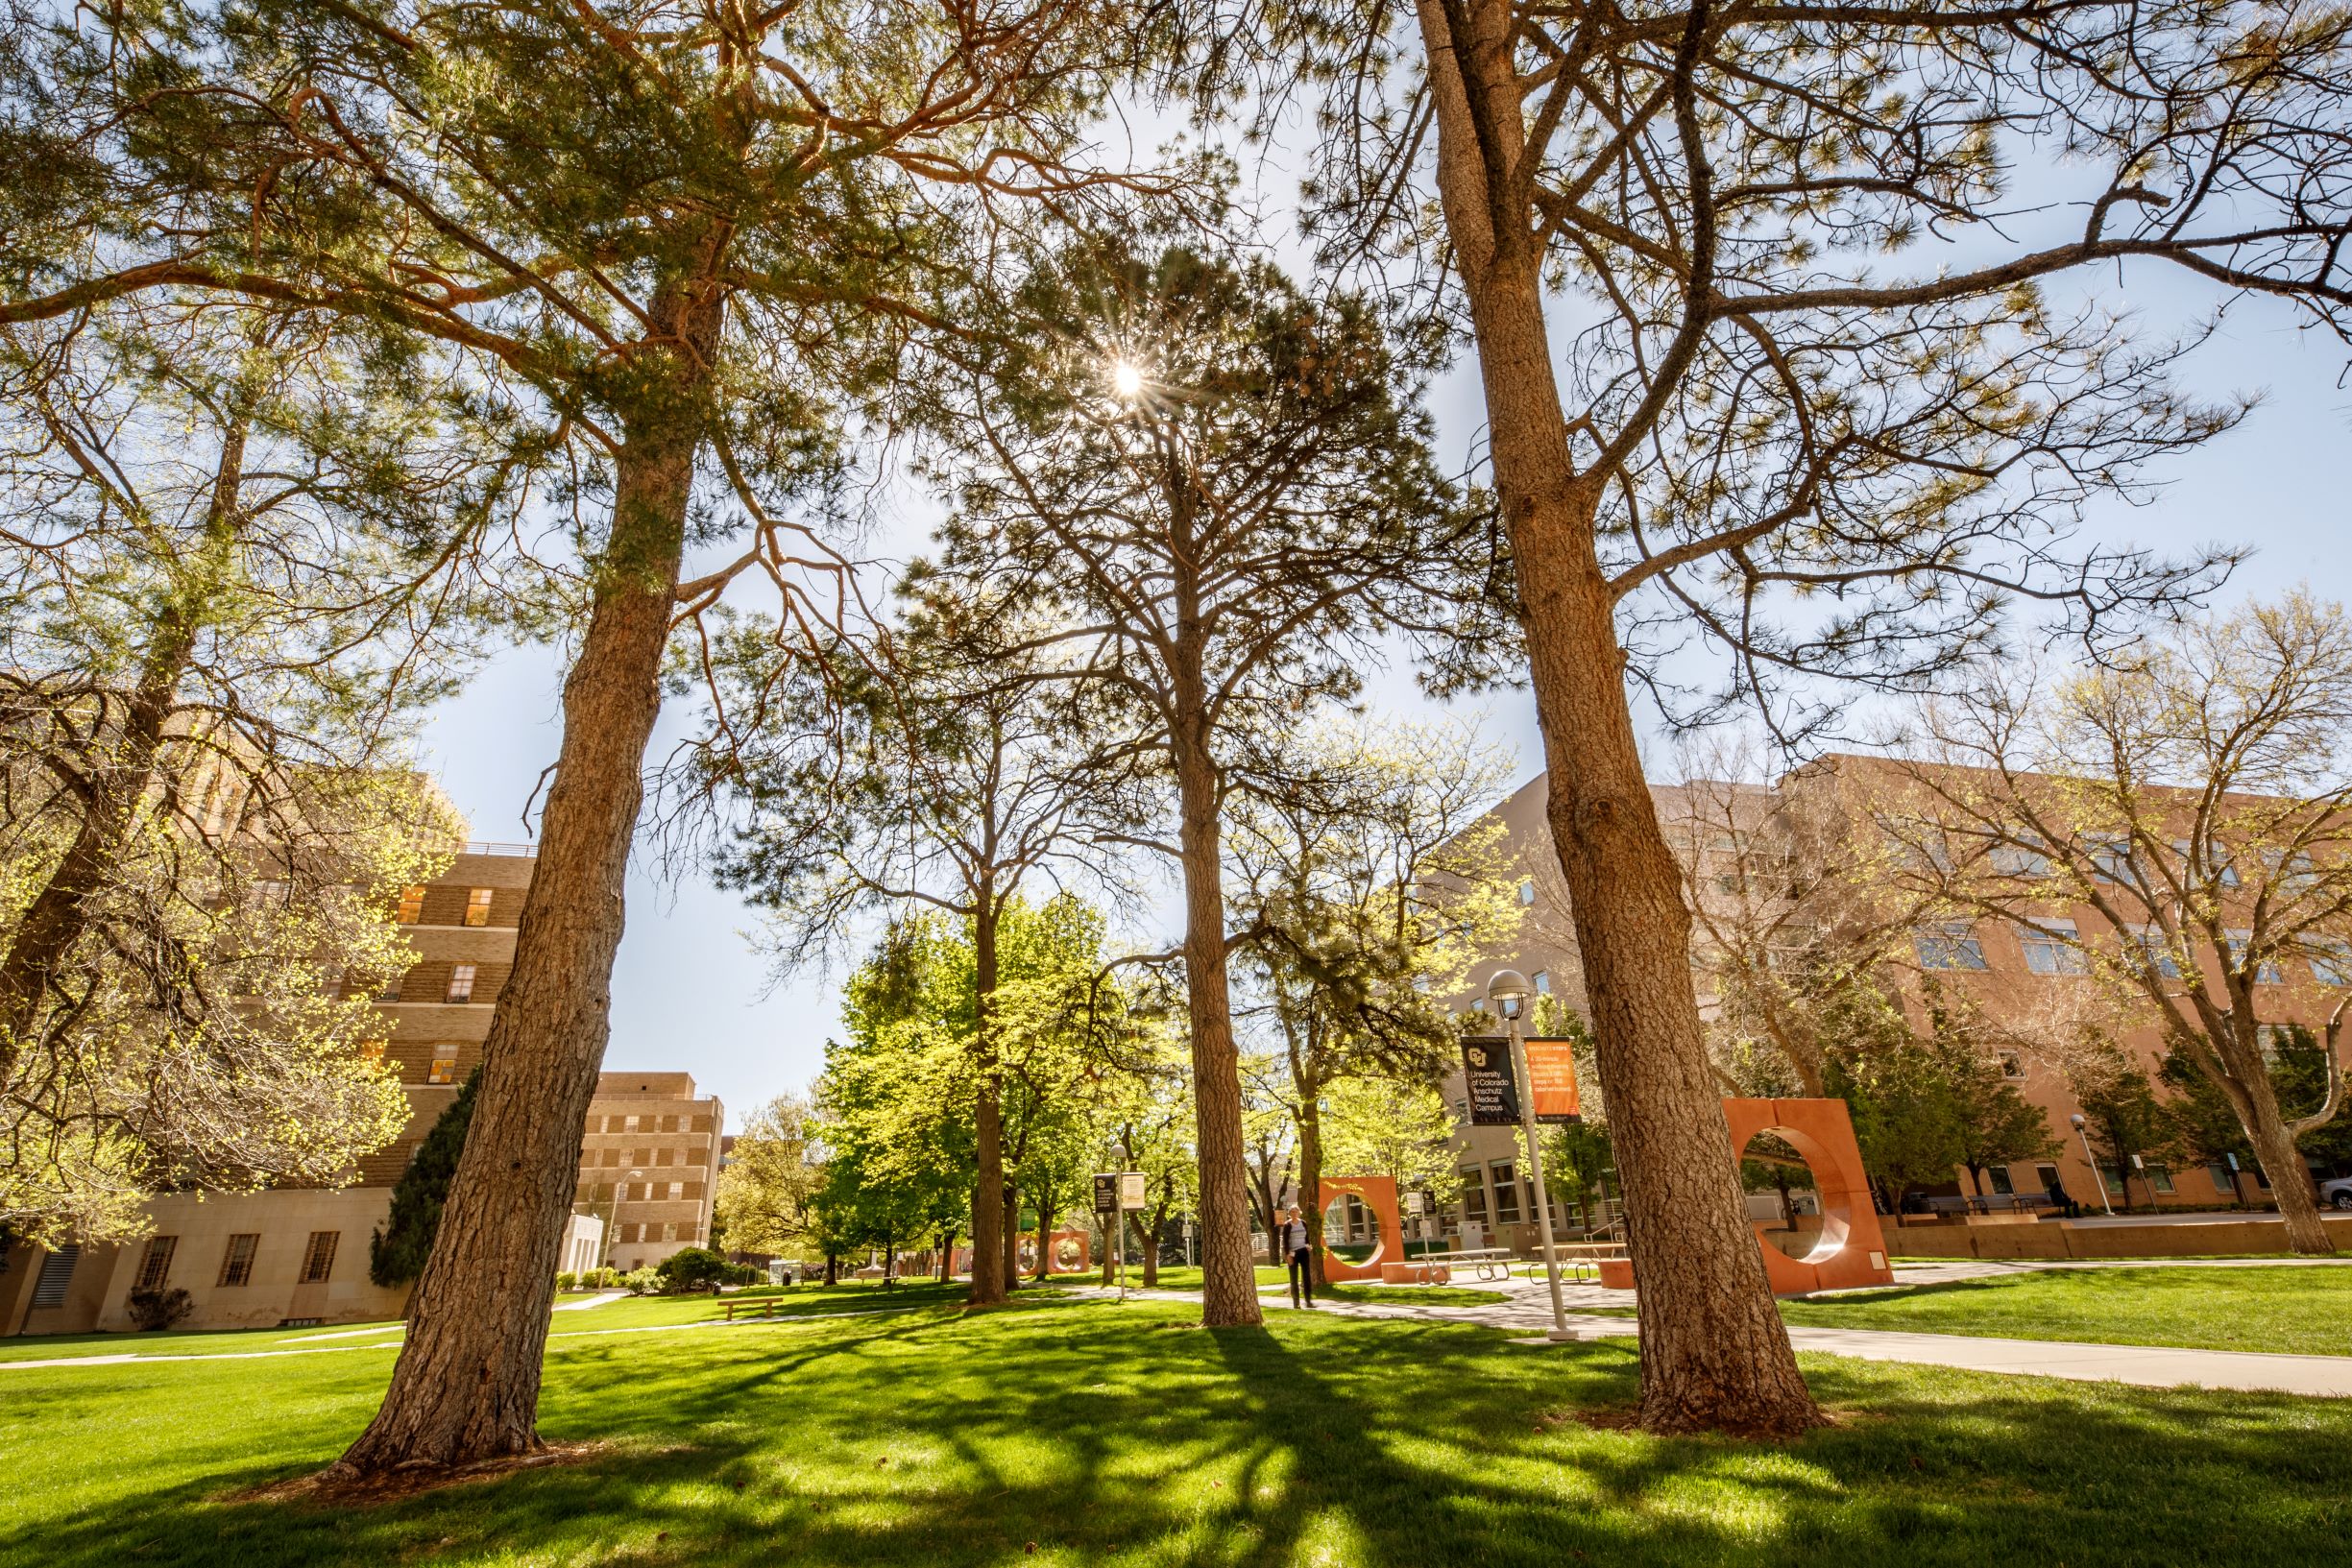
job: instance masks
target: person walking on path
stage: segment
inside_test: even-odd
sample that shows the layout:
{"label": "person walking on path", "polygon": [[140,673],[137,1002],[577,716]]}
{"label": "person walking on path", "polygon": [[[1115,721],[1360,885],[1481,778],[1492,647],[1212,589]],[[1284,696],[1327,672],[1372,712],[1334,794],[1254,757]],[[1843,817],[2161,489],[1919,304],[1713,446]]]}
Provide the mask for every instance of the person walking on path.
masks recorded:
{"label": "person walking on path", "polygon": [[1288,1261],[1288,1276],[1291,1303],[1296,1308],[1313,1309],[1315,1304],[1312,1291],[1311,1244],[1300,1210],[1293,1205],[1281,1225],[1281,1251]]}

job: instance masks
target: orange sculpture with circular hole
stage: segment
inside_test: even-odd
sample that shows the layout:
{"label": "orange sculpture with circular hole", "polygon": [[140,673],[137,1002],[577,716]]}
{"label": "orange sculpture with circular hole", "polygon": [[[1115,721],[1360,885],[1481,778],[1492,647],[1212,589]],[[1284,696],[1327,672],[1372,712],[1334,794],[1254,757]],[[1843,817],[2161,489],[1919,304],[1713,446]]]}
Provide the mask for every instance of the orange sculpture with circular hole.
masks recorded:
{"label": "orange sculpture with circular hole", "polygon": [[1404,1254],[1395,1183],[1391,1176],[1321,1177],[1315,1201],[1320,1214],[1337,1197],[1352,1194],[1370,1211],[1378,1226],[1378,1240],[1373,1253],[1361,1264],[1351,1264],[1336,1255],[1327,1244],[1322,1248],[1326,1279],[1336,1282],[1381,1279],[1383,1263],[1401,1260]]}
{"label": "orange sculpture with circular hole", "polygon": [[[1819,1240],[1804,1258],[1791,1258],[1764,1239],[1765,1224],[1754,1222],[1773,1291],[1784,1295],[1893,1283],[1882,1233],[1845,1100],[1831,1098],[1762,1099],[1727,1098],[1722,1101],[1734,1149],[1744,1150],[1755,1137],[1768,1132],[1793,1146],[1808,1166],[1821,1205],[1823,1225]],[[1600,1265],[1603,1285],[1622,1289],[1634,1285],[1632,1263],[1612,1260]]]}

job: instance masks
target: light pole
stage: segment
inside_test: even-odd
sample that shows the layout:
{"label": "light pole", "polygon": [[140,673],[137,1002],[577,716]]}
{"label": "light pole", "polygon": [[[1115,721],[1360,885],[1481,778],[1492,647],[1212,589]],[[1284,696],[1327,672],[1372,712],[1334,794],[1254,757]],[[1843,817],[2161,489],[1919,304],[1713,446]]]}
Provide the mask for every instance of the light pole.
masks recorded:
{"label": "light pole", "polygon": [[2076,1131],[2086,1156],[2086,1161],[2090,1163],[2101,1200],[2103,1210],[2109,1218],[2114,1218],[2114,1213],[2103,1179],[2103,1174],[2088,1144],[2086,1118],[2080,1113],[2073,1113],[2070,1118],[2073,1127]]}
{"label": "light pole", "polygon": [[628,1182],[642,1178],[643,1173],[641,1170],[631,1170],[623,1181],[615,1183],[614,1194],[608,1205],[606,1218],[601,1238],[601,1256],[600,1268],[609,1267],[615,1227],[613,1220],[617,1213],[619,1190]]}
{"label": "light pole", "polygon": [[1554,1323],[1550,1337],[1559,1340],[1572,1338],[1565,1325],[1557,1255],[1541,1165],[1534,1090],[1528,1067],[1520,1024],[1532,989],[1525,977],[1514,969],[1497,970],[1488,981],[1488,996],[1506,1024],[1515,1077],[1519,1089],[1521,1129],[1526,1145],[1528,1170],[1533,1185]]}

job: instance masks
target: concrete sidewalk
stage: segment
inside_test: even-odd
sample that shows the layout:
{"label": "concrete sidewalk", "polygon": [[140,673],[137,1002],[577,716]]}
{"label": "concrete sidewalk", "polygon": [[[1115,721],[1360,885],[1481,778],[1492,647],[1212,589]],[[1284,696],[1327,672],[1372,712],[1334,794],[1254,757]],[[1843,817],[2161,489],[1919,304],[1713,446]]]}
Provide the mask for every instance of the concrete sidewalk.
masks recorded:
{"label": "concrete sidewalk", "polygon": [[[1789,1339],[1799,1351],[1983,1372],[2116,1382],[2150,1387],[2204,1387],[2352,1398],[2352,1357],[2284,1355],[1866,1330],[1790,1326]],[[1315,1310],[1344,1316],[1474,1323],[1540,1337],[1553,1327],[1548,1293],[1541,1278],[1481,1286],[1510,1294],[1506,1303],[1458,1307],[1330,1301],[1319,1302]],[[1580,1339],[1634,1338],[1637,1329],[1633,1317],[1593,1315],[1590,1307],[1629,1305],[1628,1292],[1564,1284],[1566,1327]],[[1262,1292],[1262,1304],[1272,1310],[1294,1311],[1279,1289]],[[1199,1301],[1199,1292],[1152,1291],[1150,1299]],[[1093,1288],[1086,1294],[1112,1297],[1117,1293]]]}

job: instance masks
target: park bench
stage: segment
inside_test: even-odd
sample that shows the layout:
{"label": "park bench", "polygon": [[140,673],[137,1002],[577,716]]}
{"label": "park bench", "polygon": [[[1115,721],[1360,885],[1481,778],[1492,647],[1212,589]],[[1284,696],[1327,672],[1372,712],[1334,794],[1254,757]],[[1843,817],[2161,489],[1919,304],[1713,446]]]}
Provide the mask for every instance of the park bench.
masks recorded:
{"label": "park bench", "polygon": [[787,1297],[764,1297],[751,1300],[729,1300],[724,1303],[724,1321],[737,1321],[740,1314],[743,1319],[773,1317]]}

